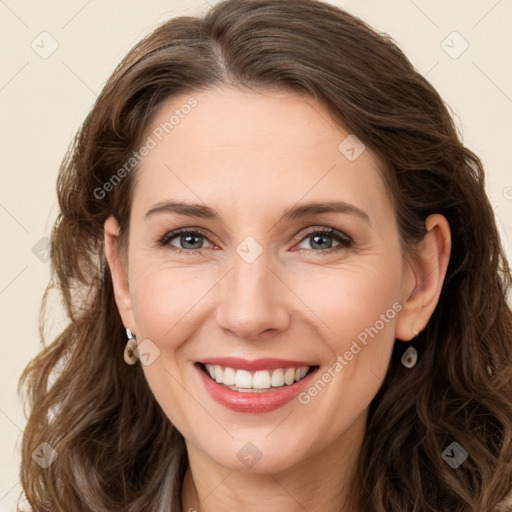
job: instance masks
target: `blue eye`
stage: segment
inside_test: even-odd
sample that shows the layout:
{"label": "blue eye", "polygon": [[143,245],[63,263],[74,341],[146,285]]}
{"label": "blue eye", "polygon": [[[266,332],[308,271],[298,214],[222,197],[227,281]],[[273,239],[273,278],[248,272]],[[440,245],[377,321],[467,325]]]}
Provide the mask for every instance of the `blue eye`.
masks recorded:
{"label": "blue eye", "polygon": [[[305,251],[323,254],[336,252],[352,246],[352,240],[347,236],[333,228],[327,227],[323,227],[311,230],[297,239],[304,241],[308,240],[313,248],[299,248],[300,251]],[[177,250],[179,254],[186,251],[190,254],[201,254],[203,249],[213,246],[208,240],[206,233],[198,229],[182,228],[168,233],[158,241],[158,246],[163,247],[167,247],[173,250]],[[211,245],[208,247],[203,246],[205,239]],[[332,240],[336,240],[339,244],[332,247]],[[178,246],[171,242],[177,238]]]}
{"label": "blue eye", "polygon": [[[207,240],[206,236],[203,232],[186,228],[183,228],[167,234],[157,243],[161,246],[168,246],[181,252],[186,251],[197,253],[200,253],[203,248],[203,241]],[[182,247],[177,247],[170,242],[175,239],[178,239],[178,243],[180,243]]]}
{"label": "blue eye", "polygon": [[[301,240],[309,242],[312,247],[320,248],[322,250],[306,249],[305,250],[311,251],[322,254],[336,252],[352,246],[352,241],[349,237],[338,231],[332,228],[323,228],[321,229],[314,229],[301,238]],[[336,246],[332,247],[332,241],[333,239],[339,242]],[[302,247],[300,250],[304,250]]]}

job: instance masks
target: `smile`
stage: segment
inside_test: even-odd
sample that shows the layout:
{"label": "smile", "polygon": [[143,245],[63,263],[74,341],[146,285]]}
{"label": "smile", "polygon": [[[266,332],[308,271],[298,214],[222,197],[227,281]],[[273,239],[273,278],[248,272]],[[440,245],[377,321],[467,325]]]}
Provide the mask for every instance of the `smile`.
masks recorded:
{"label": "smile", "polygon": [[241,392],[263,392],[281,388],[284,386],[288,386],[303,379],[312,367],[306,366],[295,368],[280,368],[273,370],[261,370],[252,373],[246,370],[207,364],[205,364],[205,369],[213,380],[219,384],[222,384],[230,389]]}
{"label": "smile", "polygon": [[200,362],[196,362],[195,366],[208,393],[216,402],[233,411],[257,413],[267,412],[278,408],[293,400],[308,384],[320,366],[302,361],[294,361],[274,359],[261,359],[253,361],[249,361],[237,358],[213,358]]}

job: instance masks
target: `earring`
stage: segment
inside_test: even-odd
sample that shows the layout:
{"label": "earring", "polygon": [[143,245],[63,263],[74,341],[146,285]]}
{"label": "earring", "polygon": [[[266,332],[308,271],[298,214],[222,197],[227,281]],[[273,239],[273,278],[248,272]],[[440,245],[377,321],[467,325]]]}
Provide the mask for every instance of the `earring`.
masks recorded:
{"label": "earring", "polygon": [[418,358],[418,354],[415,348],[411,346],[403,353],[401,360],[402,364],[407,368],[411,368],[415,366]]}
{"label": "earring", "polygon": [[127,327],[126,332],[128,339],[125,349],[124,354],[124,360],[128,365],[132,365],[136,364],[138,358],[135,354],[135,350],[137,347],[137,343],[135,335],[134,336],[131,332]]}
{"label": "earring", "polygon": [[415,337],[418,336],[419,332],[420,331],[412,331]]}

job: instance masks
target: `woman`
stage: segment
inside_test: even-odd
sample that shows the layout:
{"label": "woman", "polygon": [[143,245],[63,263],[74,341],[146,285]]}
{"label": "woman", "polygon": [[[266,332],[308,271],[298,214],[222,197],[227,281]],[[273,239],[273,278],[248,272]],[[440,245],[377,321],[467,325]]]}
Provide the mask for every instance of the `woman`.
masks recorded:
{"label": "woman", "polygon": [[370,512],[510,510],[512,481],[512,316],[505,297],[512,281],[485,188],[480,159],[461,143],[442,99],[392,42],[337,7],[310,0],[229,0],[216,5],[204,18],[181,17],[167,21],[130,51],[108,81],[65,158],[57,183],[61,213],[52,232],[52,271],[70,318],[69,326],[26,368],[20,382],[28,389],[31,410],[23,440],[22,483],[32,510],[142,511],[306,510]]}

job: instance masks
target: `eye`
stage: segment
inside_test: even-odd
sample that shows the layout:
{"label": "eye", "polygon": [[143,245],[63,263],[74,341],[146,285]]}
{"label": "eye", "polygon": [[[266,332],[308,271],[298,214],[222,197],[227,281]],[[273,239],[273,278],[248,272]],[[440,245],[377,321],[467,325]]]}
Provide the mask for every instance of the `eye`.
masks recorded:
{"label": "eye", "polygon": [[[346,235],[332,228],[326,227],[319,229],[313,229],[301,237],[300,239],[309,244],[311,248],[304,248],[307,250],[319,253],[330,253],[339,251],[352,246],[352,240]],[[332,239],[340,242],[333,247]],[[299,249],[305,249],[299,246]]]}
{"label": "eye", "polygon": [[[352,246],[352,240],[346,235],[339,231],[329,227],[324,227],[310,230],[306,235],[302,234],[299,240],[310,244],[312,248],[307,248],[299,247],[299,250],[303,250],[312,251],[321,254],[336,252]],[[165,234],[158,242],[159,247],[167,247],[180,253],[185,252],[200,254],[205,247],[204,244],[205,239],[209,245],[205,248],[213,246],[208,240],[207,234],[197,228],[193,229],[189,228],[182,228]],[[333,239],[339,243],[333,247]]]}
{"label": "eye", "polygon": [[[182,228],[166,234],[159,240],[158,245],[161,246],[166,246],[179,251],[180,253],[186,251],[197,253],[200,253],[204,247],[203,242],[208,239],[205,233],[198,229]],[[176,243],[172,242],[176,239]]]}

